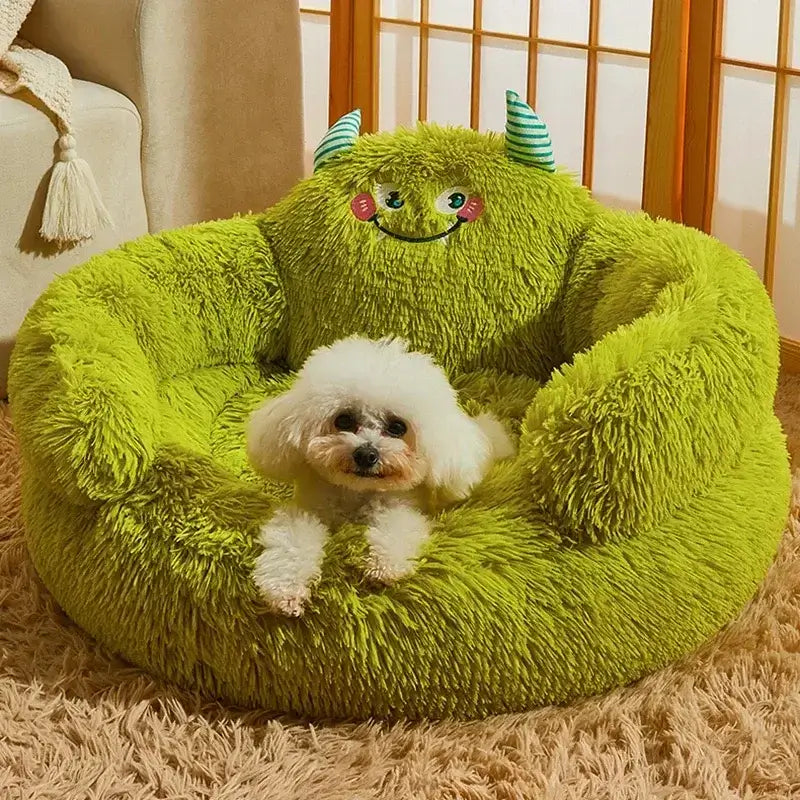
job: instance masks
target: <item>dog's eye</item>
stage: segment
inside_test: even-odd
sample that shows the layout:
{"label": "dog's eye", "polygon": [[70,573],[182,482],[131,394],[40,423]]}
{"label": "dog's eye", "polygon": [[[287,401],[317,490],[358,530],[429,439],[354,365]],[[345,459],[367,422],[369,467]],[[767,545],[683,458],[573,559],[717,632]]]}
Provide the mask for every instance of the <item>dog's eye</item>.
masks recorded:
{"label": "dog's eye", "polygon": [[358,421],[353,413],[345,412],[338,415],[334,420],[334,427],[339,431],[355,432],[358,428]]}
{"label": "dog's eye", "polygon": [[392,418],[387,423],[385,429],[386,434],[392,437],[399,438],[403,436],[407,431],[407,426],[405,422],[398,418]]}

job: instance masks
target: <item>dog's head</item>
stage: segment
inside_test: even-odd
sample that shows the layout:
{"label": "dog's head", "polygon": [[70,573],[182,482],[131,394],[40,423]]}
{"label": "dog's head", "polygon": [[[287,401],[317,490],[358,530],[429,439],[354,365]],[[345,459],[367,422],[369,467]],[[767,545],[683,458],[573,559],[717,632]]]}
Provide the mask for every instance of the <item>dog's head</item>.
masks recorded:
{"label": "dog's head", "polygon": [[466,495],[471,487],[481,479],[491,455],[491,443],[475,422],[458,407],[456,394],[441,369],[427,355],[408,351],[402,340],[371,340],[355,337],[316,350],[305,363],[290,391],[267,402],[251,416],[248,432],[248,454],[255,468],[270,478],[291,481],[305,464],[326,481],[358,491],[405,491],[425,483],[458,497]]}

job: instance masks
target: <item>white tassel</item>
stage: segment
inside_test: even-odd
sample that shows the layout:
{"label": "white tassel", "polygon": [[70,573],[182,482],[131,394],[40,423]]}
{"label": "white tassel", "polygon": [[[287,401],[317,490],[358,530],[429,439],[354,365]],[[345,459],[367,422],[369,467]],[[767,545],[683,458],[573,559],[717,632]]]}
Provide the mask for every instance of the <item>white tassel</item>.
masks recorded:
{"label": "white tassel", "polygon": [[110,215],[104,205],[92,172],[87,162],[77,157],[75,138],[67,132],[59,137],[60,157],[52,169],[40,232],[44,239],[63,243],[83,241],[92,238],[100,225],[107,226],[113,225]]}

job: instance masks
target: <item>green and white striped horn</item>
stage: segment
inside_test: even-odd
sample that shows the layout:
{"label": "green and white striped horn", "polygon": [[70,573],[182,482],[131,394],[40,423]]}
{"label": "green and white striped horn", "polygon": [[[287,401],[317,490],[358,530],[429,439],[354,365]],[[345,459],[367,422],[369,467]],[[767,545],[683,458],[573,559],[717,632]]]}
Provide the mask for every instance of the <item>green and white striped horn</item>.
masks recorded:
{"label": "green and white striped horn", "polygon": [[517,93],[511,90],[506,90],[506,117],[505,138],[506,152],[509,159],[526,165],[535,167],[551,173],[555,171],[555,165],[550,135],[545,124],[529,105],[522,101]]}
{"label": "green and white striped horn", "polygon": [[361,112],[359,108],[340,117],[328,130],[315,151],[314,158],[314,171],[332,158],[339,155],[343,152],[352,148],[359,134],[361,122]]}

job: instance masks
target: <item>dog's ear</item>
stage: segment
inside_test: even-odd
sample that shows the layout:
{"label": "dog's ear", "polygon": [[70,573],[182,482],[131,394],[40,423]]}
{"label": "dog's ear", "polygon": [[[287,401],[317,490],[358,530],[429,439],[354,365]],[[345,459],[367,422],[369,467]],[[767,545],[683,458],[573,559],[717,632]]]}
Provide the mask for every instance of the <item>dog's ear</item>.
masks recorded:
{"label": "dog's ear", "polygon": [[249,419],[246,434],[248,458],[254,469],[266,477],[276,480],[289,481],[293,479],[302,462],[302,457],[299,449],[302,442],[302,427],[297,411],[296,399],[292,390],[269,400],[253,412]]}
{"label": "dog's ear", "polygon": [[422,431],[422,442],[426,452],[429,468],[426,482],[433,488],[440,489],[455,499],[461,499],[467,496],[472,488],[481,481],[491,464],[493,448],[491,440],[478,422],[470,417],[459,408],[455,410],[445,419],[439,419],[438,424],[429,431]]}

